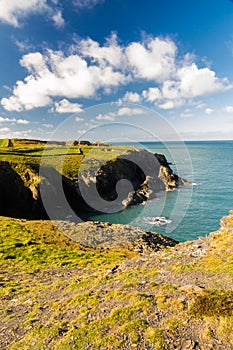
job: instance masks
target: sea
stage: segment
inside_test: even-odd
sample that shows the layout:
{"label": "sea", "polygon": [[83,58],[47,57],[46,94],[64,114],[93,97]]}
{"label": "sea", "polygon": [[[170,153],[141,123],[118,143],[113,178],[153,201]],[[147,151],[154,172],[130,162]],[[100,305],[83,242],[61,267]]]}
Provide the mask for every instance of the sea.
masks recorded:
{"label": "sea", "polygon": [[129,144],[138,147],[144,148],[154,153],[161,153],[165,155],[174,172],[191,183],[191,185],[179,187],[177,190],[169,192],[163,191],[157,194],[156,198],[145,203],[130,207],[122,211],[113,214],[99,213],[91,216],[91,220],[114,223],[127,224],[150,231],[157,232],[181,241],[193,240],[201,236],[205,236],[214,231],[218,230],[220,219],[224,216],[228,214],[229,210],[233,209],[233,141],[189,141],[185,142],[142,142],[135,144],[133,143]]}

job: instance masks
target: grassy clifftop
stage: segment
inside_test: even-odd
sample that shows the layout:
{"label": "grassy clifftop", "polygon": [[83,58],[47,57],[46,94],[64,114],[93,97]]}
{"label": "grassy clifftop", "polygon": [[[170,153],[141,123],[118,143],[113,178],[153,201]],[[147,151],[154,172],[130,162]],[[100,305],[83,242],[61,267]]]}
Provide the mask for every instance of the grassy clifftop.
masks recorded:
{"label": "grassy clifftop", "polygon": [[[68,146],[56,143],[50,143],[34,140],[25,140],[15,139],[13,142],[14,147],[6,147],[7,143],[7,140],[0,140],[0,161],[7,161],[19,165],[27,166],[31,169],[38,171],[41,164],[41,159],[43,156],[42,165],[52,167],[59,172],[60,172],[65,176],[69,178],[76,177],[81,164],[83,170],[87,169],[92,166],[91,159],[94,158],[98,162],[107,161],[111,159],[114,159],[121,154],[132,148],[133,147],[116,146],[118,147],[108,146],[101,146],[97,147],[91,146]],[[83,161],[85,156],[89,155],[89,159],[87,156],[87,162]]]}
{"label": "grassy clifftop", "polygon": [[103,249],[97,250],[85,248],[65,236],[51,221],[26,221],[1,217],[0,235],[1,277],[0,291],[1,295],[0,343],[1,349],[131,349],[229,349],[233,348],[233,283],[232,279],[233,267],[233,210],[229,215],[221,220],[221,226],[218,231],[196,241],[186,242],[157,252],[140,255],[126,248]]}

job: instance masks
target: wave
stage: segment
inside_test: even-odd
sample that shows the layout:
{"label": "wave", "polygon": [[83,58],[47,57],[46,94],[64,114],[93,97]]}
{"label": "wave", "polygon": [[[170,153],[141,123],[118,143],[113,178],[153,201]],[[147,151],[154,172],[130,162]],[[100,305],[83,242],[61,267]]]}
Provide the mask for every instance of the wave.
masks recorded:
{"label": "wave", "polygon": [[157,217],[144,217],[143,220],[145,223],[156,226],[161,226],[166,225],[172,223],[172,220],[165,217],[161,217],[155,216]]}

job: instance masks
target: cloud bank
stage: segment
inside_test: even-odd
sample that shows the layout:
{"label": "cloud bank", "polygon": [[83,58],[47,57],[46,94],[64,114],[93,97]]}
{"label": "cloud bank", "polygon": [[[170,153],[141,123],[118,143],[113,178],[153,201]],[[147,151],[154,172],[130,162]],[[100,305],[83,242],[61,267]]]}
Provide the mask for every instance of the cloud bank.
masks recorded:
{"label": "cloud bank", "polygon": [[[1,105],[8,111],[22,111],[40,107],[53,106],[52,110],[59,113],[74,112],[80,112],[81,107],[79,103],[72,104],[68,99],[93,99],[118,91],[121,87],[137,83],[137,86],[143,85],[144,87],[141,92],[127,91],[121,100],[129,102],[138,102],[143,101],[154,104],[161,109],[170,109],[181,106],[195,98],[224,91],[232,87],[226,78],[222,79],[218,77],[214,71],[207,67],[198,67],[194,57],[189,53],[181,57],[177,45],[169,38],[150,37],[138,42],[131,42],[126,46],[119,44],[116,34],[112,34],[102,46],[97,42],[89,38],[77,40],[68,48],[67,53],[47,49],[45,52],[32,52],[23,56],[19,64],[26,69],[27,74],[24,79],[16,82],[11,96],[2,98]],[[59,98],[63,99],[59,102],[54,102]]]}

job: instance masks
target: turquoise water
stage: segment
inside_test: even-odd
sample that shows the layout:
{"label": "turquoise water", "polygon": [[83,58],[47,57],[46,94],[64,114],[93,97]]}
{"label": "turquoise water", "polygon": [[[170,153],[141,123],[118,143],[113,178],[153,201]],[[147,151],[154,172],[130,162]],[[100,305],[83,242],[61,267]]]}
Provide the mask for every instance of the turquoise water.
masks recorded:
{"label": "turquoise water", "polygon": [[129,208],[122,212],[111,214],[99,214],[91,217],[91,219],[116,223],[130,224],[144,229],[161,233],[182,241],[193,239],[207,234],[212,231],[217,230],[219,226],[219,221],[222,216],[227,215],[229,210],[233,208],[233,141],[209,141],[191,142],[191,141],[184,144],[176,142],[164,144],[158,143],[142,143],[136,146],[144,147],[152,152],[156,152],[165,154],[168,160],[173,163],[172,168],[176,172],[182,177],[192,182],[193,186],[186,186],[181,188],[177,191],[169,192],[162,192],[157,195],[156,199],[149,201],[144,205],[140,205]]}

